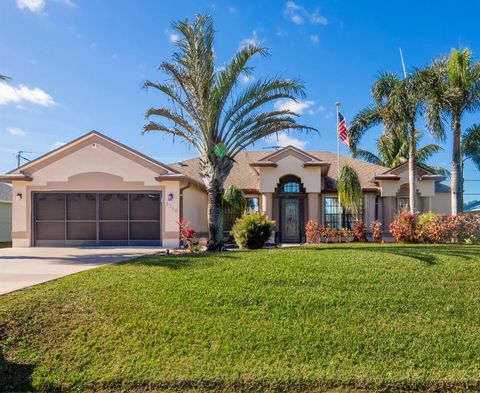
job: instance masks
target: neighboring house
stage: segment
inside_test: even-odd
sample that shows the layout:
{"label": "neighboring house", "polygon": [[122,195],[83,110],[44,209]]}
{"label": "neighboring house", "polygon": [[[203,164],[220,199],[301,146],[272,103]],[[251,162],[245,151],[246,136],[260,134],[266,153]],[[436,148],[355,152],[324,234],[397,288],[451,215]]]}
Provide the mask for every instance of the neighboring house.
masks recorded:
{"label": "neighboring house", "polygon": [[473,203],[471,205],[470,204],[466,210],[465,208],[465,212],[473,213],[478,214],[480,214],[480,201]]}
{"label": "neighboring house", "polygon": [[[157,245],[165,247],[178,247],[179,241],[177,221],[181,218],[191,222],[192,227],[202,236],[207,234],[207,196],[199,174],[199,159],[191,159],[179,164],[165,165],[97,132],[93,131],[0,177],[0,181],[11,182],[13,186],[13,246],[72,245],[90,244],[103,245]],[[233,184],[243,190],[251,206],[255,206],[276,221],[275,240],[279,242],[301,242],[305,240],[304,227],[307,220],[312,219],[326,225],[339,226],[338,201],[336,189],[337,157],[334,153],[319,151],[304,151],[290,146],[274,152],[258,151],[244,151],[235,157],[236,163],[226,181],[226,186]],[[352,165],[359,175],[364,195],[364,218],[367,224],[376,219],[381,220],[386,230],[394,215],[408,200],[408,177],[407,164],[391,169],[342,156],[340,163]],[[441,177],[418,168],[418,206],[419,210],[432,210],[450,213],[450,188],[439,182]],[[347,225],[354,218],[342,215],[342,225]]]}
{"label": "neighboring house", "polygon": [[0,242],[7,242],[11,241],[12,225],[12,188],[8,185],[0,182]]}

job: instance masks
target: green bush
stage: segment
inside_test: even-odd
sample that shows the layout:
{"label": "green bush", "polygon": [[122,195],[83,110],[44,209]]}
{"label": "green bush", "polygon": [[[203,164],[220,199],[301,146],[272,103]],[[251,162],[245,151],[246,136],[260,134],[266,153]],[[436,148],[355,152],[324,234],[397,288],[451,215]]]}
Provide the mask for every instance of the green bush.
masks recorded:
{"label": "green bush", "polygon": [[260,213],[254,213],[252,214],[245,214],[236,220],[231,232],[231,234],[234,238],[237,245],[242,249],[255,249],[262,248],[271,235],[274,226],[274,222],[264,215]]}

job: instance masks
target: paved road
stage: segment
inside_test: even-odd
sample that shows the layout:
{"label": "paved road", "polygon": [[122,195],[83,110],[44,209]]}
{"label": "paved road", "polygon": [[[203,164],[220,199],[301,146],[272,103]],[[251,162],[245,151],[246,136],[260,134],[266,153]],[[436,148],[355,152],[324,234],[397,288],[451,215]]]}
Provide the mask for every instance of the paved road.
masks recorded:
{"label": "paved road", "polygon": [[162,249],[156,248],[109,248],[105,247],[97,248],[45,248],[0,248],[0,295],[20,289],[93,268],[130,259],[147,254],[159,253]]}

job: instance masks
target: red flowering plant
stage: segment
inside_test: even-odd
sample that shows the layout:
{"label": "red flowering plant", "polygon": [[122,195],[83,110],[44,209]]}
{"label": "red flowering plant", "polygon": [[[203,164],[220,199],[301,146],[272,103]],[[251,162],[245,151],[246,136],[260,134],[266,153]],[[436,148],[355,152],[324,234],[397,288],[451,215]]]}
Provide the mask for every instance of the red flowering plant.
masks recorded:
{"label": "red flowering plant", "polygon": [[366,242],[367,240],[367,229],[365,224],[363,220],[359,219],[355,221],[353,231],[356,239],[361,242]]}
{"label": "red flowering plant", "polygon": [[381,243],[383,242],[383,237],[382,224],[380,221],[376,220],[370,223],[370,228],[372,232],[372,237],[374,242]]}
{"label": "red flowering plant", "polygon": [[181,220],[176,222],[179,227],[180,235],[180,239],[187,244],[187,249],[191,252],[193,252],[193,247],[195,243],[194,238],[195,233],[196,235],[196,231],[191,228],[190,225],[190,221],[186,223],[185,223],[183,219]]}
{"label": "red flowering plant", "polygon": [[402,209],[394,218],[393,222],[390,225],[390,232],[397,242],[404,243],[414,243],[417,239],[416,223],[416,219],[415,215],[411,213],[408,209]]}
{"label": "red flowering plant", "polygon": [[305,228],[305,232],[307,243],[314,244],[315,244],[319,243],[320,237],[320,228],[319,224],[315,221],[313,220],[309,220],[306,224]]}

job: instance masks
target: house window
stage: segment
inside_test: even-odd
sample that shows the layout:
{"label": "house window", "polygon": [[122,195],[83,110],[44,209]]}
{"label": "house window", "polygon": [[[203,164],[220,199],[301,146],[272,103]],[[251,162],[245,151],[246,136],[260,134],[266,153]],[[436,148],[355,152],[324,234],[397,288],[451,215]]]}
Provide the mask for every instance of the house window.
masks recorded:
{"label": "house window", "polygon": [[257,197],[248,197],[247,199],[246,197],[247,206],[247,210],[246,208],[247,214],[254,212],[252,213],[258,213],[259,211],[259,198]]}
{"label": "house window", "polygon": [[338,229],[343,228],[348,228],[353,229],[354,224],[356,220],[362,218],[363,214],[354,214],[341,212],[340,214],[338,197],[324,197],[324,225],[327,226]]}
{"label": "house window", "polygon": [[409,209],[409,197],[405,197],[401,196],[403,197],[397,197],[397,207],[398,211],[400,211],[405,208]]}
{"label": "house window", "polygon": [[299,193],[301,190],[300,183],[297,181],[293,180],[289,180],[283,184],[283,189],[281,190],[285,193]]}
{"label": "house window", "polygon": [[334,228],[340,228],[339,221],[339,202],[337,197],[324,197],[324,225]]}

